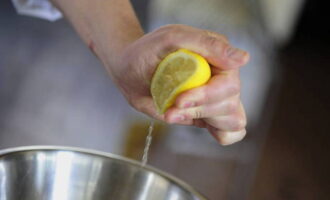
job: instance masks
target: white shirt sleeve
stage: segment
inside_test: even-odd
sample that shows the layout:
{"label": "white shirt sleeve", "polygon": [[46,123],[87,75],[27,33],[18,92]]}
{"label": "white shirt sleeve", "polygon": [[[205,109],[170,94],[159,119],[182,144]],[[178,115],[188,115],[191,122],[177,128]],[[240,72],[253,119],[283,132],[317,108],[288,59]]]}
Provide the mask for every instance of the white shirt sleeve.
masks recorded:
{"label": "white shirt sleeve", "polygon": [[51,21],[55,21],[61,18],[62,17],[62,13],[56,8],[47,0],[12,0],[14,6],[18,14],[26,15],[40,18],[45,19]]}

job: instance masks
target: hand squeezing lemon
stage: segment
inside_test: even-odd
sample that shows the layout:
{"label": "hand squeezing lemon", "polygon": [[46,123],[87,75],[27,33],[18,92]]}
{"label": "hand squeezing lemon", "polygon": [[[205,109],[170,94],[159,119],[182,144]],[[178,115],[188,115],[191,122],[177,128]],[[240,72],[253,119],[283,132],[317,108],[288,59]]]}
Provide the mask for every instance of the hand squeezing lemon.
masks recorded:
{"label": "hand squeezing lemon", "polygon": [[177,96],[183,92],[200,86],[205,84],[209,80],[211,76],[211,72],[210,67],[207,61],[201,56],[195,53],[185,49],[180,49],[168,55],[161,61],[156,70],[153,76],[151,83],[151,94],[154,101],[156,105],[158,112],[161,114],[165,113],[167,109],[173,105]]}

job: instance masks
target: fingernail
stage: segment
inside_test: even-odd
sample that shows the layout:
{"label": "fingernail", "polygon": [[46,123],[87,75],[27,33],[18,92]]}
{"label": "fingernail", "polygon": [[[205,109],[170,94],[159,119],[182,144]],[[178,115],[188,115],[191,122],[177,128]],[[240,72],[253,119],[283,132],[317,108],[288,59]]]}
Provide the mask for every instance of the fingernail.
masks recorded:
{"label": "fingernail", "polygon": [[174,115],[176,116],[172,117],[172,121],[175,122],[180,122],[184,120],[186,118],[182,115]]}
{"label": "fingernail", "polygon": [[193,102],[185,102],[182,107],[183,108],[189,108],[194,106],[196,104]]}
{"label": "fingernail", "polygon": [[226,53],[227,57],[231,59],[236,61],[240,61],[244,59],[246,58],[244,57],[248,54],[246,52],[237,48],[233,47],[229,47],[228,49],[227,47]]}

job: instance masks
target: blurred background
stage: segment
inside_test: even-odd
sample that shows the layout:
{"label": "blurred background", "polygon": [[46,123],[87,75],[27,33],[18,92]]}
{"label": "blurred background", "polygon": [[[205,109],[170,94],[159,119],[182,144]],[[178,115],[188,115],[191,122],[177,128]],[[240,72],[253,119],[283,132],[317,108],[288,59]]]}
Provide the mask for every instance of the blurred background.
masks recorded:
{"label": "blurred background", "polygon": [[[213,200],[224,199],[283,200],[308,199],[330,199],[330,158],[329,154],[330,136],[328,129],[330,105],[330,84],[329,33],[325,16],[326,8],[324,1],[278,0],[211,0],[207,1],[195,0],[136,0],[132,2],[144,28],[148,32],[162,25],[172,23],[180,23],[213,30],[226,35],[233,44],[251,53],[251,62],[241,70],[243,88],[242,96],[249,120],[247,137],[240,143],[227,147],[219,146],[204,130],[181,126],[171,126],[158,122],[155,129],[154,138],[151,148],[149,164],[179,177]],[[99,150],[121,155],[140,160],[150,119],[129,107],[125,100],[108,77],[105,70],[100,63],[84,45],[65,19],[54,22],[18,15],[10,0],[4,0],[0,5],[0,149],[11,147],[30,145],[52,145],[75,146]]]}

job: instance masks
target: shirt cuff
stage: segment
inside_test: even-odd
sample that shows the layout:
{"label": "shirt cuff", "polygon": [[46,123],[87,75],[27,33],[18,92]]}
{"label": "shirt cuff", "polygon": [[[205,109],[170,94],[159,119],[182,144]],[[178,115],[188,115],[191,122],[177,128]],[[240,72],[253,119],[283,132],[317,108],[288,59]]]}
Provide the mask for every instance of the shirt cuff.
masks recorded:
{"label": "shirt cuff", "polygon": [[40,18],[51,21],[55,21],[61,18],[62,17],[62,13],[56,8],[47,0],[12,0],[14,6],[18,14],[30,16]]}

